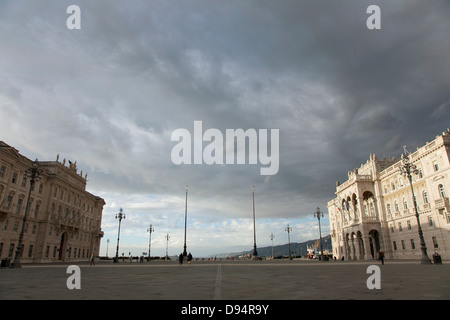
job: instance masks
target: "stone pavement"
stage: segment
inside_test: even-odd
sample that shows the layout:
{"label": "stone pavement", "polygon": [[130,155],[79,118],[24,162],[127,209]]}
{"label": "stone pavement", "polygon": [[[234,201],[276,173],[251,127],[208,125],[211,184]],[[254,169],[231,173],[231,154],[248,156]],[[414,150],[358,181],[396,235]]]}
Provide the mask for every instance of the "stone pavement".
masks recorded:
{"label": "stone pavement", "polygon": [[[67,283],[73,272],[67,273],[68,264],[25,265],[20,269],[0,268],[0,300],[75,300],[131,300],[182,300],[186,301],[213,300],[314,300],[318,299],[371,300],[450,300],[450,265],[445,262],[439,265],[421,265],[419,261],[386,261],[384,266],[377,261],[351,262],[331,261],[325,262],[300,259],[296,260],[230,261],[195,261],[190,265],[186,264],[180,265],[176,262],[155,261],[140,263],[122,262],[115,264],[109,261],[102,261],[93,266],[85,262],[77,264],[80,268],[80,289],[68,289]],[[380,289],[368,289],[367,282],[373,272],[366,272],[370,265],[380,266]]]}

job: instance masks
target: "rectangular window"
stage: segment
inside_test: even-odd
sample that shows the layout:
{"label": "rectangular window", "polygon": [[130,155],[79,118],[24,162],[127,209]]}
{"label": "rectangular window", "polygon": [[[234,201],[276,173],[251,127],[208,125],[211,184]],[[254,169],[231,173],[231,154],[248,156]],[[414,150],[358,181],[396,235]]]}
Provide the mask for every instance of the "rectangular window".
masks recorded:
{"label": "rectangular window", "polygon": [[433,238],[432,236],[432,240],[434,248],[439,248],[437,240],[438,239],[434,236]]}
{"label": "rectangular window", "polygon": [[23,199],[19,198],[17,202],[16,213],[19,214],[20,214],[22,203]]}
{"label": "rectangular window", "polygon": [[433,221],[431,216],[428,216],[428,222],[430,227],[434,226],[433,225]]}
{"label": "rectangular window", "polygon": [[11,202],[12,204],[13,197],[12,195],[8,195],[7,200],[7,207],[10,208],[11,206]]}
{"label": "rectangular window", "polygon": [[401,240],[402,248],[404,251],[406,249],[404,240]]}
{"label": "rectangular window", "polygon": [[438,161],[434,161],[433,163],[433,167],[435,172],[439,170],[439,166],[437,162]]}
{"label": "rectangular window", "polygon": [[410,220],[407,220],[407,226],[408,230],[412,230],[410,229],[412,228]]}
{"label": "rectangular window", "polygon": [[33,249],[33,245],[30,245],[29,247],[28,254],[28,258],[31,258],[32,256]]}
{"label": "rectangular window", "polygon": [[14,185],[16,183],[17,179],[17,174],[18,176],[17,172],[14,172],[12,176],[12,180],[11,181]]}
{"label": "rectangular window", "polygon": [[6,168],[3,164],[0,168],[0,178],[4,178],[6,170]]}
{"label": "rectangular window", "polygon": [[415,246],[414,239],[412,239],[410,240],[411,244],[411,249],[415,249]]}
{"label": "rectangular window", "polygon": [[8,257],[12,257],[14,250],[14,246],[16,246],[12,243],[11,243],[9,248]]}
{"label": "rectangular window", "polygon": [[395,252],[397,250],[397,246],[396,241],[393,241],[393,245]]}
{"label": "rectangular window", "polygon": [[402,231],[401,221],[400,223],[399,221],[398,226],[399,231]]}
{"label": "rectangular window", "polygon": [[34,215],[35,218],[38,217],[40,206],[41,205],[37,203],[35,206],[35,210]]}

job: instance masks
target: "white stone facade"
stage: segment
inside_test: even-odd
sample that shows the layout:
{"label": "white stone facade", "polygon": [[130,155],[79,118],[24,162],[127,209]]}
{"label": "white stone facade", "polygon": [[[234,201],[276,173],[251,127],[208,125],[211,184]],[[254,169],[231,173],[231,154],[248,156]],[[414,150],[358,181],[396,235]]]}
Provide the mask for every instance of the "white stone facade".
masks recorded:
{"label": "white stone facade", "polygon": [[[101,237],[104,235],[101,229],[102,213],[105,203],[103,199],[86,191],[87,177],[79,174],[75,163],[64,160],[60,162],[58,156],[56,161],[39,161],[39,166],[43,171],[42,178],[36,181],[30,195],[29,207],[23,237],[21,263],[37,262],[78,261],[89,260],[91,255],[98,255]],[[24,177],[25,171],[32,166],[33,161],[23,156],[14,148],[0,141],[0,259],[14,259],[17,248],[19,236],[21,232],[30,188],[30,180]]]}
{"label": "white stone facade", "polygon": [[[333,254],[337,259],[354,260],[364,260],[377,259],[379,250],[382,249],[387,259],[421,259],[422,255],[418,230],[418,225],[413,200],[411,186],[407,178],[401,175],[400,170],[403,161],[396,159],[378,159],[375,155],[371,155],[368,161],[353,171],[348,172],[348,180],[336,186],[336,197],[327,204],[329,215]],[[410,154],[409,158],[419,171],[419,175],[413,175],[413,188],[420,220],[429,259],[433,260],[433,254],[440,254],[442,259],[450,259],[450,130]]]}

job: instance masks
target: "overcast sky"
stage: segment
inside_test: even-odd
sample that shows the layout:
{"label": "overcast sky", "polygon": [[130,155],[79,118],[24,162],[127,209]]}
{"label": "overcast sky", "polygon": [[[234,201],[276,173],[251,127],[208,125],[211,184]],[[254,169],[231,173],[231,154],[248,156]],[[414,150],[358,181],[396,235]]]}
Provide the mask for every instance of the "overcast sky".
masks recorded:
{"label": "overcast sky", "polygon": [[[178,254],[183,251],[184,233],[185,186],[189,184],[187,247],[196,256],[241,250],[251,250],[253,246],[252,184],[255,188],[257,247],[271,245],[270,234],[275,234],[274,244],[287,243],[286,224],[292,225],[291,242],[318,238],[318,222],[312,215],[318,205],[325,214],[322,223],[322,235],[329,233],[326,203],[334,197],[336,181],[346,181],[348,171],[360,166],[371,155],[399,157],[403,144],[412,150],[435,138],[450,126],[450,1],[403,0],[389,1],[369,0],[304,0],[226,0],[30,1],[0,0],[0,139],[31,159],[55,160],[57,155],[77,163],[78,169],[88,174],[87,191],[104,198],[106,202],[103,213],[101,255],[106,254],[106,239],[110,240],[108,255],[115,255],[118,222],[114,217],[121,206],[127,215],[122,224],[120,252],[139,254],[148,249],[148,225],[153,224],[152,255],[165,255],[166,245],[165,235],[169,233],[169,254]],[[202,121],[203,129],[216,128],[225,135],[225,129],[279,129],[279,171],[274,175],[260,175],[261,163],[240,165],[172,164],[171,151],[178,142],[170,139],[175,129],[184,128],[194,134],[194,121]],[[81,29],[68,30],[66,8],[74,3],[81,9]],[[369,30],[366,25],[369,5],[378,5],[381,10],[381,29]]]}

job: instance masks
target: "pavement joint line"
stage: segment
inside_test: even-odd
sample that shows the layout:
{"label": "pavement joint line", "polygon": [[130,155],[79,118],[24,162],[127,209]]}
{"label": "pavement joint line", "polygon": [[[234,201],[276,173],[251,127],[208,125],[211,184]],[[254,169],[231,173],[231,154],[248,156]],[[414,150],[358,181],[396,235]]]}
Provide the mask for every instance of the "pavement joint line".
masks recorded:
{"label": "pavement joint line", "polygon": [[219,264],[217,270],[217,271],[214,288],[212,301],[213,300],[222,300],[222,282],[221,277],[222,279],[221,270],[221,264]]}

